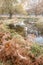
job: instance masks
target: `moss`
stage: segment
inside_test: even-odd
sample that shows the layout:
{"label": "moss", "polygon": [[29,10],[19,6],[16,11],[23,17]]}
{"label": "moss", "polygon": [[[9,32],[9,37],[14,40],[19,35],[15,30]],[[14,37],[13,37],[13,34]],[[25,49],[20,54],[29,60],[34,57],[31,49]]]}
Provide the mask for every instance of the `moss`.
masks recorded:
{"label": "moss", "polygon": [[4,65],[5,64],[0,61],[0,65]]}
{"label": "moss", "polygon": [[37,44],[33,44],[32,48],[31,46],[31,51],[36,57],[43,54],[43,46],[40,46],[40,45],[36,43]]}

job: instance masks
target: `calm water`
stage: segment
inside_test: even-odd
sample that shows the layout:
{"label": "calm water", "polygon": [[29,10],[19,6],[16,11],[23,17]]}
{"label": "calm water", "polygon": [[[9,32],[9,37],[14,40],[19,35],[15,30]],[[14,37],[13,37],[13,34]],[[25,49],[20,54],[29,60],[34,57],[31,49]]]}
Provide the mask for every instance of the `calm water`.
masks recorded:
{"label": "calm water", "polygon": [[42,36],[38,36],[40,37],[37,37],[34,39],[36,43],[43,44],[43,37]]}

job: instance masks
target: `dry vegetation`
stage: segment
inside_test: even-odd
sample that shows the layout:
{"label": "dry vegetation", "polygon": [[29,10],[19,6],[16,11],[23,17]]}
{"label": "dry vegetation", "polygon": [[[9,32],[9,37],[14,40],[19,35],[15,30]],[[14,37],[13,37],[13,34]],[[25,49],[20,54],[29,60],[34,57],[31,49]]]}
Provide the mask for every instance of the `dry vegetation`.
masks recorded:
{"label": "dry vegetation", "polygon": [[[6,26],[2,26],[1,28],[0,26],[0,64],[3,65],[1,64],[6,65],[43,65],[43,47],[37,44],[34,44],[33,42],[29,42],[32,40],[26,39],[28,40],[23,39],[25,38],[13,31],[12,33],[8,30],[7,29]],[[8,31],[4,31],[5,29]],[[1,30],[2,27],[3,31]],[[34,36],[33,34],[33,36],[32,39]],[[1,23],[0,25],[2,25]]]}

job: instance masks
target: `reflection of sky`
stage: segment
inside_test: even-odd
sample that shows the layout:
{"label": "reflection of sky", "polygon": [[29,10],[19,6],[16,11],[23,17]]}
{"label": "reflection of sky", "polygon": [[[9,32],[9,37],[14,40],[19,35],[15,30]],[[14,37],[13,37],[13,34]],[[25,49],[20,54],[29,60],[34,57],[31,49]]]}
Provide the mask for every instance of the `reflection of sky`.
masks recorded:
{"label": "reflection of sky", "polygon": [[35,42],[40,43],[38,44],[43,43],[43,37],[39,36],[40,37],[35,38]]}

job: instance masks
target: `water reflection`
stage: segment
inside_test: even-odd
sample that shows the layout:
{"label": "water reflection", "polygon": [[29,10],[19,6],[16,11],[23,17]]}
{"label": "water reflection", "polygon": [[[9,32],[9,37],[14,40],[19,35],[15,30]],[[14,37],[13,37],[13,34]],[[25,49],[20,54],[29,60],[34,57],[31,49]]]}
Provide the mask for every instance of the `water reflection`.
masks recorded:
{"label": "water reflection", "polygon": [[34,39],[36,43],[43,44],[43,37],[41,36],[39,36]]}

